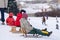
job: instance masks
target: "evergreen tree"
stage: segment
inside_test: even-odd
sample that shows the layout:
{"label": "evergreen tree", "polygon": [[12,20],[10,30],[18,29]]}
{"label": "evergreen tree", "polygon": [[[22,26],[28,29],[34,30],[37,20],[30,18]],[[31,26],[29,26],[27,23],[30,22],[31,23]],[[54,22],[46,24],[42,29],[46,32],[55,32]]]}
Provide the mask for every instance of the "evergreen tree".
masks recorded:
{"label": "evergreen tree", "polygon": [[10,12],[10,11],[14,13],[15,16],[19,11],[18,7],[17,9],[17,4],[15,0],[8,0],[8,7],[6,11],[6,12]]}

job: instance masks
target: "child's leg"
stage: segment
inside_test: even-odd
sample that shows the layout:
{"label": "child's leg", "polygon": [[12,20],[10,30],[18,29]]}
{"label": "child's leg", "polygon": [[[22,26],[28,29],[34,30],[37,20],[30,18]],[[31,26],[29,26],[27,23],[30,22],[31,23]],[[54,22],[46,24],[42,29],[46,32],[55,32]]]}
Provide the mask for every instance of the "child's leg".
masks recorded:
{"label": "child's leg", "polygon": [[22,31],[24,37],[25,34],[27,37],[27,33],[25,29],[23,28],[21,28],[21,33]]}
{"label": "child's leg", "polygon": [[37,33],[44,36],[50,36],[52,34],[52,30],[51,32],[45,31],[41,31]]}
{"label": "child's leg", "polygon": [[41,29],[35,29],[36,34],[42,35],[45,36],[51,36],[49,35],[53,32],[43,31],[39,30]]}
{"label": "child's leg", "polygon": [[45,21],[44,24],[45,25],[47,25]]}
{"label": "child's leg", "polygon": [[42,23],[43,25],[43,22]]}
{"label": "child's leg", "polygon": [[46,34],[50,33],[47,31],[42,31],[42,33]]}
{"label": "child's leg", "polygon": [[43,31],[39,29],[33,28],[33,30],[32,30],[27,34],[36,34],[46,36],[51,36],[49,35],[53,32]]}

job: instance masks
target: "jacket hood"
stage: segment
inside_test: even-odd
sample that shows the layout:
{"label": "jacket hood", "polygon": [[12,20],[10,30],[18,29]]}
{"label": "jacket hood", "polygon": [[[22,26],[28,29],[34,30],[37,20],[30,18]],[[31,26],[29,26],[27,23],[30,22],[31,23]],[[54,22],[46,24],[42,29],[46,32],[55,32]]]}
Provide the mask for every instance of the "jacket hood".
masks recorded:
{"label": "jacket hood", "polygon": [[12,16],[13,18],[13,13],[11,12],[10,11],[9,16]]}

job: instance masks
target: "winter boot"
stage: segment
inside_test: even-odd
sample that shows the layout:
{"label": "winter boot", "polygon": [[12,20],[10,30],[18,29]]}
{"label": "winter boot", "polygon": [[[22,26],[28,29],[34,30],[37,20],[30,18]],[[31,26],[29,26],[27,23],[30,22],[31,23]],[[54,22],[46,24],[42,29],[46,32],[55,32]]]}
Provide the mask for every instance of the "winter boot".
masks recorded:
{"label": "winter boot", "polygon": [[2,25],[5,25],[4,21],[3,23],[2,21]]}
{"label": "winter boot", "polygon": [[49,37],[52,33],[52,31],[48,33],[50,34],[46,35]]}
{"label": "winter boot", "polygon": [[47,28],[43,29],[41,30],[43,31],[47,31]]}

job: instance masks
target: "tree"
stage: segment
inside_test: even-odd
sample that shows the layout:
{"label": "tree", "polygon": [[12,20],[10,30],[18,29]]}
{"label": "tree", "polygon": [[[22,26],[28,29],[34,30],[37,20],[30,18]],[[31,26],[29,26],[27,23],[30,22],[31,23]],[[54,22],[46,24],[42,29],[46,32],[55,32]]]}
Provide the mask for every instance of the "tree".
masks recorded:
{"label": "tree", "polygon": [[17,4],[15,0],[8,0],[8,7],[6,11],[7,12],[13,12],[15,16],[19,11],[18,7],[17,9]]}

